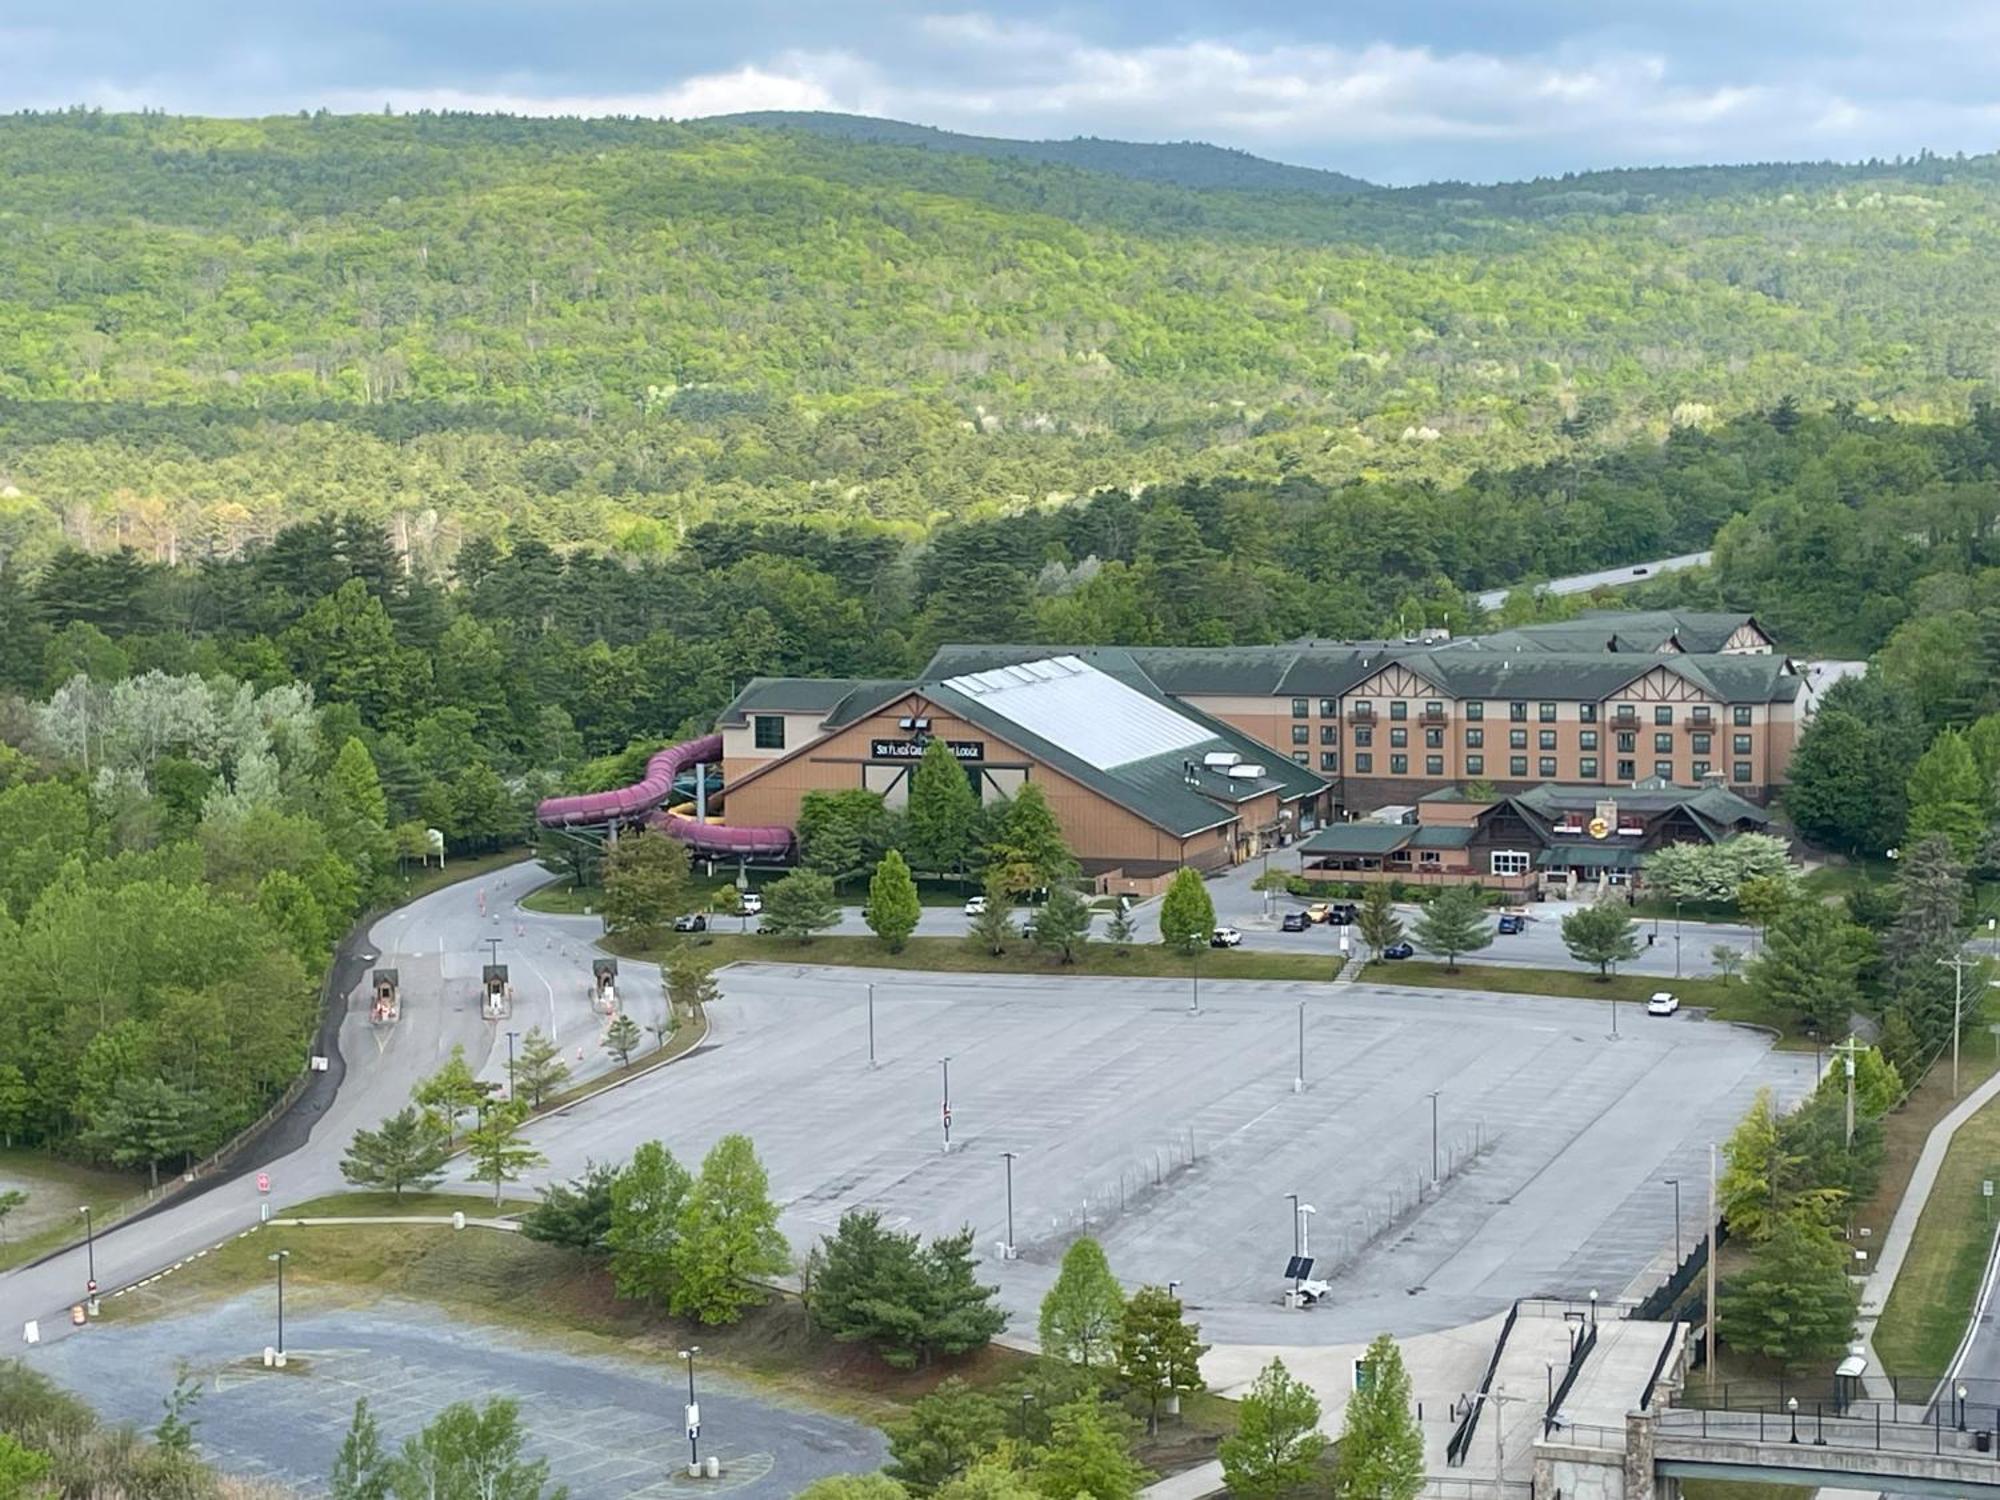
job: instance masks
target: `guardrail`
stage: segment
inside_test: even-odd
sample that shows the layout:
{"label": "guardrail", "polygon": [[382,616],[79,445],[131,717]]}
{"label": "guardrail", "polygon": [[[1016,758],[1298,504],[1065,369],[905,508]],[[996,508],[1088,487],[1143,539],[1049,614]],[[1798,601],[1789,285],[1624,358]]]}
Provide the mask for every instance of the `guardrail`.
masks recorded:
{"label": "guardrail", "polygon": [[1854,1403],[1843,1412],[1829,1411],[1824,1404],[1792,1406],[1790,1397],[1783,1409],[1727,1410],[1704,1408],[1671,1408],[1659,1414],[1658,1438],[1681,1438],[1869,1450],[1886,1453],[1943,1455],[1948,1452],[1992,1458],[2000,1469],[2000,1442],[1996,1442],[1993,1426],[1985,1420],[1994,1409],[1966,1413],[1968,1425],[1960,1426],[1940,1403],[1928,1421],[1911,1422],[1898,1419],[1898,1408],[1887,1402]]}
{"label": "guardrail", "polygon": [[1481,1412],[1489,1394],[1502,1355],[1520,1314],[1521,1304],[1517,1301],[1510,1308],[1483,1376],[1467,1410],[1447,1444],[1447,1463],[1454,1467],[1461,1465],[1470,1447]]}
{"label": "guardrail", "polygon": [[1563,1379],[1555,1389],[1545,1410],[1543,1424],[1543,1435],[1547,1437],[1556,1425],[1556,1416],[1597,1342],[1599,1329],[1593,1322],[1585,1330],[1582,1337],[1574,1339]]}

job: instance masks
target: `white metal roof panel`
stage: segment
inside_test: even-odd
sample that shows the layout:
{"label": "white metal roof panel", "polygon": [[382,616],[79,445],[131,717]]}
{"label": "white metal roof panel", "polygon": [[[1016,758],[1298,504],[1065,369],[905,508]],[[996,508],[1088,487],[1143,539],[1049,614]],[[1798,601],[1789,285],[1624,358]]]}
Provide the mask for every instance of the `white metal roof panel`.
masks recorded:
{"label": "white metal roof panel", "polygon": [[947,679],[943,685],[978,701],[984,708],[1059,746],[1101,771],[1148,758],[1213,742],[1213,732],[1171,708],[1071,655],[1035,660]]}

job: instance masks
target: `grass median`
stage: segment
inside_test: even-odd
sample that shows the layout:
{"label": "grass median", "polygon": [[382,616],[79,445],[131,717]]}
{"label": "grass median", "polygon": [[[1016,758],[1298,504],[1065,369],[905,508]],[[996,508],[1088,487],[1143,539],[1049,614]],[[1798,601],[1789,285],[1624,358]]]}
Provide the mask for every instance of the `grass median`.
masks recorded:
{"label": "grass median", "polygon": [[2000,1179],[2000,1099],[1974,1113],[1954,1136],[1910,1243],[1894,1287],[1873,1334],[1873,1344],[1885,1370],[1892,1375],[1929,1376],[1942,1374],[1956,1351],[1972,1315],[1994,1231],[1992,1200],[1983,1197],[1982,1182]]}

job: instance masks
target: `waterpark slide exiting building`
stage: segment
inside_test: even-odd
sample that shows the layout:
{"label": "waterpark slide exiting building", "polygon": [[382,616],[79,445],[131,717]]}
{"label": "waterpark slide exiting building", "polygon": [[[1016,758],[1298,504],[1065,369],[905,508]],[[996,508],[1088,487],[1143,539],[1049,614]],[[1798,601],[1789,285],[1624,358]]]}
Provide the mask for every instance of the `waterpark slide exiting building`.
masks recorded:
{"label": "waterpark slide exiting building", "polygon": [[741,827],[711,823],[663,807],[673,795],[675,779],[685,768],[695,768],[697,786],[704,784],[706,768],[722,760],[722,736],[716,734],[666,747],[648,759],[642,779],[632,785],[601,792],[546,799],[537,808],[538,823],[551,828],[617,827],[643,823],[658,828],[700,855],[729,858],[779,857],[790,853],[794,842],[793,829],[783,826]]}

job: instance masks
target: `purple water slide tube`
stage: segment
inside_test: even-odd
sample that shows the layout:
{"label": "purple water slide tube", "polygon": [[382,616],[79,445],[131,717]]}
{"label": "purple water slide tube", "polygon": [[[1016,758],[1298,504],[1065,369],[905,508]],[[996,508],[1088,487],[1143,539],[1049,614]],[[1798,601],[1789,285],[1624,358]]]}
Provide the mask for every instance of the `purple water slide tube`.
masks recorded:
{"label": "purple water slide tube", "polygon": [[607,791],[546,799],[537,808],[537,821],[547,827],[570,827],[642,822],[655,826],[700,854],[730,857],[780,856],[790,852],[794,841],[793,830],[784,826],[744,827],[708,824],[660,810],[672,793],[675,776],[686,767],[718,763],[722,754],[722,737],[717,734],[666,747],[648,759],[642,780],[628,786]]}

